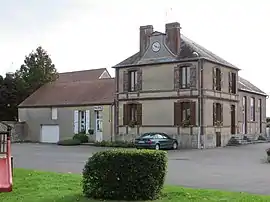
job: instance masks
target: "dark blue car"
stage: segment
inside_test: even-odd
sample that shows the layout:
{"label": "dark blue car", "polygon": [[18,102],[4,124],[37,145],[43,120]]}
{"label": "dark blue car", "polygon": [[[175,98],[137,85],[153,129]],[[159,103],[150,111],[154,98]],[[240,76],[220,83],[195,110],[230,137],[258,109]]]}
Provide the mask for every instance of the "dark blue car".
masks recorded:
{"label": "dark blue car", "polygon": [[174,150],[178,148],[178,142],[176,139],[172,138],[166,134],[165,133],[157,132],[153,132],[149,133],[145,133],[138,138],[135,139],[135,145],[137,149],[154,149],[158,150],[163,149],[174,149]]}

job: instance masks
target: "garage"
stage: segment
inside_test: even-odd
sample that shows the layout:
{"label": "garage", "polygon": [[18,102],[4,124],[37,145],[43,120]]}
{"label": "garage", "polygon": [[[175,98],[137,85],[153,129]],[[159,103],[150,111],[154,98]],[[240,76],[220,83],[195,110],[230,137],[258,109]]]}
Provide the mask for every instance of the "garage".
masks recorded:
{"label": "garage", "polygon": [[45,143],[57,143],[59,140],[59,125],[42,125],[41,128],[41,135],[40,142]]}

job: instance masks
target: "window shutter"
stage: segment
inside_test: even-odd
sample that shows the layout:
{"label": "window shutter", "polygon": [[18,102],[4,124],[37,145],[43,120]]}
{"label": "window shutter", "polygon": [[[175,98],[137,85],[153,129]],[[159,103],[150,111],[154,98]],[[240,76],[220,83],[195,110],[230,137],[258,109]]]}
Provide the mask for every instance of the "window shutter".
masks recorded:
{"label": "window shutter", "polygon": [[216,119],[217,117],[216,114],[217,116],[216,111],[216,103],[213,103],[213,125],[216,125]]}
{"label": "window shutter", "polygon": [[74,134],[77,134],[79,130],[78,128],[79,124],[79,112],[80,111],[76,110],[74,112]]}
{"label": "window shutter", "polygon": [[220,104],[220,109],[221,107],[220,112],[221,125],[223,125],[223,104]]}
{"label": "window shutter", "polygon": [[123,74],[123,90],[124,92],[128,92],[129,86],[129,75],[128,71],[124,71]]}
{"label": "window shutter", "polygon": [[216,68],[213,68],[212,72],[213,84],[213,90],[216,90]]}
{"label": "window shutter", "polygon": [[233,88],[232,83],[232,72],[229,72],[228,76],[229,84],[229,93],[232,93],[232,86]]}
{"label": "window shutter", "polygon": [[176,90],[180,88],[180,69],[177,65],[175,68],[174,66],[174,89]]}
{"label": "window shutter", "polygon": [[142,69],[139,69],[137,72],[137,83],[136,90],[138,91],[142,90]]}
{"label": "window shutter", "polygon": [[128,118],[129,120],[129,108],[128,104],[123,104],[123,125],[128,125],[128,120],[129,122]]}
{"label": "window shutter", "polygon": [[181,103],[177,102],[175,102],[174,105],[174,124],[175,126],[180,125],[181,125]]}
{"label": "window shutter", "polygon": [[136,105],[137,109],[137,125],[140,125],[141,127],[142,123],[142,104],[138,104]]}
{"label": "window shutter", "polygon": [[232,92],[235,93],[236,93],[236,83],[237,85],[236,77],[236,73],[233,73],[232,76]]}
{"label": "window shutter", "polygon": [[191,113],[191,124],[192,126],[196,126],[196,102],[192,102],[190,103]]}
{"label": "window shutter", "polygon": [[190,66],[190,87],[192,88],[196,88],[197,80],[197,75],[196,77],[197,71],[197,70],[196,66],[192,66],[191,68]]}
{"label": "window shutter", "polygon": [[89,134],[90,124],[90,110],[86,110],[86,124],[85,131],[86,129],[86,134]]}

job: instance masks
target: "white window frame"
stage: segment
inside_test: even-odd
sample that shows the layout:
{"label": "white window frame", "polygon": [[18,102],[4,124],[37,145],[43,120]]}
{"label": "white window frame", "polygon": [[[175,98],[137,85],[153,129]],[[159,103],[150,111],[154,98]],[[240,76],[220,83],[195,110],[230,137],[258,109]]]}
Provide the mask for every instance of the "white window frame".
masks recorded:
{"label": "white window frame", "polygon": [[137,71],[130,71],[130,91],[136,91],[137,81],[138,76],[137,75]]}
{"label": "white window frame", "polygon": [[53,120],[57,120],[58,118],[58,109],[56,108],[51,108],[51,119]]}

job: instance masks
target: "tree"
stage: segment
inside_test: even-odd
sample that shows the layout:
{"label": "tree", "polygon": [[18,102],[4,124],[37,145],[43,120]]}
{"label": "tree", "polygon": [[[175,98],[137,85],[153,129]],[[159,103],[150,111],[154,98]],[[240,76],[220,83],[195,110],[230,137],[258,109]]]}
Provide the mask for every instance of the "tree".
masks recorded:
{"label": "tree", "polygon": [[46,51],[42,47],[38,47],[35,51],[32,51],[29,55],[25,57],[24,64],[21,65],[20,69],[15,72],[15,74],[11,73],[6,74],[6,77],[4,78],[0,75],[0,120],[8,120],[12,121],[17,120],[18,110],[17,108],[20,103],[29,96],[35,91],[43,85],[47,83],[55,80],[58,76],[55,66]]}
{"label": "tree", "polygon": [[24,88],[19,91],[24,90],[25,98],[27,97],[43,85],[49,82],[51,82],[55,80],[58,76],[57,71],[54,64],[53,64],[51,59],[45,50],[40,46],[36,49],[36,50],[31,52],[28,56],[25,57],[24,64],[22,64],[19,70],[15,74],[17,82],[20,83],[20,88]]}

